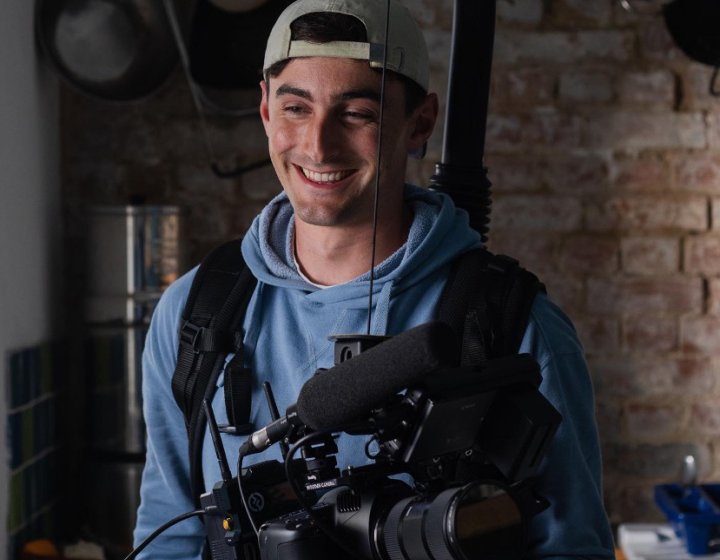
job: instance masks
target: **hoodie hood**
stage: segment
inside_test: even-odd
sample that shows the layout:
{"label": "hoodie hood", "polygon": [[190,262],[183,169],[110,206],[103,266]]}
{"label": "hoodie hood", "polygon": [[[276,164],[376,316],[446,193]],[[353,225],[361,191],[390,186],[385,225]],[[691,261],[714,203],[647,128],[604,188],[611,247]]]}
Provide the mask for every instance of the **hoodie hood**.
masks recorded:
{"label": "hoodie hood", "polygon": [[[480,245],[480,235],[469,228],[467,212],[456,207],[450,198],[444,194],[410,185],[405,185],[405,199],[415,213],[406,243],[393,254],[375,268],[373,296],[389,290],[397,294],[419,283],[445,266],[457,255]],[[319,288],[305,281],[298,272],[293,257],[294,213],[288,198],[284,192],[271,201],[254,221],[242,244],[243,255],[250,269],[259,281],[268,285],[305,291],[306,297],[318,303],[332,303],[342,300],[347,307],[363,307],[367,305],[370,276],[368,272],[346,283],[326,288]]]}

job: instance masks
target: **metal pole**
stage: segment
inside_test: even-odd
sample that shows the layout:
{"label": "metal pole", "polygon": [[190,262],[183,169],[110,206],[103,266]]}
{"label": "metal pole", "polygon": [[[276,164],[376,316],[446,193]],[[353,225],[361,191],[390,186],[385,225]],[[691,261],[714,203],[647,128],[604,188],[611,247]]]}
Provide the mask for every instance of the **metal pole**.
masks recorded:
{"label": "metal pole", "polygon": [[495,0],[454,0],[453,35],[450,58],[442,163],[449,165],[474,166],[481,162],[484,149],[495,26]]}
{"label": "metal pole", "polygon": [[495,26],[495,0],[455,0],[443,144],[441,163],[436,164],[436,171],[431,180],[431,187],[451,196],[457,206],[466,210],[470,217],[470,225],[482,234],[483,242],[487,240],[490,206],[490,184],[483,163]]}

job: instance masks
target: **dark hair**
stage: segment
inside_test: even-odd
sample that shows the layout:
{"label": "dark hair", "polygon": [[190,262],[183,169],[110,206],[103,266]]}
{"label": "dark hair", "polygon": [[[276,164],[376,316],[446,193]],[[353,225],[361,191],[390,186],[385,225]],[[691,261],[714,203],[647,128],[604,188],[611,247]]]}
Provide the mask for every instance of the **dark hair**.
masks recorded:
{"label": "dark hair", "polygon": [[[347,14],[319,12],[302,15],[290,24],[292,39],[320,43],[335,41],[367,42],[367,32],[362,22],[357,18]],[[404,75],[388,70],[388,75],[400,80],[404,87],[405,95],[405,109],[406,115],[410,115],[426,97],[427,93],[419,84]],[[267,71],[267,77],[277,77],[292,59],[287,59],[276,62]]]}

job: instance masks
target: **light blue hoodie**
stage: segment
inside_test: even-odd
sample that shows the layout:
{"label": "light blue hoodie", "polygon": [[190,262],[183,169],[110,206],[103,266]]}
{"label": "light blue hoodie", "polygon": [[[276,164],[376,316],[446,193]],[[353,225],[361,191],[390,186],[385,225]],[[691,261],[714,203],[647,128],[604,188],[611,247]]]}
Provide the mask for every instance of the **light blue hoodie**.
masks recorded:
{"label": "light blue hoodie", "polygon": [[[301,386],[321,367],[333,366],[333,347],[328,338],[332,334],[365,333],[367,329],[369,278],[367,274],[345,284],[321,289],[306,282],[298,273],[293,256],[294,216],[286,195],[277,196],[256,219],[242,244],[243,256],[258,282],[245,318],[245,360],[254,375],[251,420],[258,429],[271,421],[261,389],[262,381],[270,381],[280,410],[295,402]],[[582,349],[569,319],[544,296],[537,297],[520,351],[532,353],[541,365],[542,391],[564,417],[541,468],[539,490],[553,505],[532,520],[531,541],[534,558],[614,558],[612,538],[602,504],[600,455],[594,416],[593,395]],[[145,419],[147,426],[147,463],[144,471],[135,537],[136,544],[166,520],[194,508],[189,489],[188,443],[183,418],[172,396],[171,383],[177,352],[177,335],[180,318],[195,270],[175,282],[165,293],[153,317],[143,357],[143,387]],[[456,208],[447,196],[407,185],[404,197],[415,213],[407,243],[377,267],[373,291],[372,334],[394,335],[432,319],[451,264],[456,255],[480,245],[479,235],[468,227],[467,214]],[[204,535],[201,523],[191,519],[168,530],[138,558],[199,558]],[[343,435],[339,442],[338,466],[366,464],[367,460],[359,440]],[[221,478],[210,438],[206,433],[203,452],[203,470],[207,488]],[[237,450],[244,438],[223,435],[225,450],[234,472]],[[221,388],[212,403],[219,425],[228,421]],[[276,445],[264,453],[249,457],[245,464],[280,456]]]}

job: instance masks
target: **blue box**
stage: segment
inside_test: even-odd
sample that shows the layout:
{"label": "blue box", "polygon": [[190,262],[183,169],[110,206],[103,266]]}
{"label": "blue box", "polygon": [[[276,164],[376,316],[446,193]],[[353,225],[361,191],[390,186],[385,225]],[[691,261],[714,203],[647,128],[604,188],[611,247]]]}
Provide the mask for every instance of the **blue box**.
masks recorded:
{"label": "blue box", "polygon": [[655,485],[654,497],[656,503],[666,516],[679,539],[682,540],[690,554],[699,555],[720,552],[720,484],[706,484],[687,486],[677,484]]}

